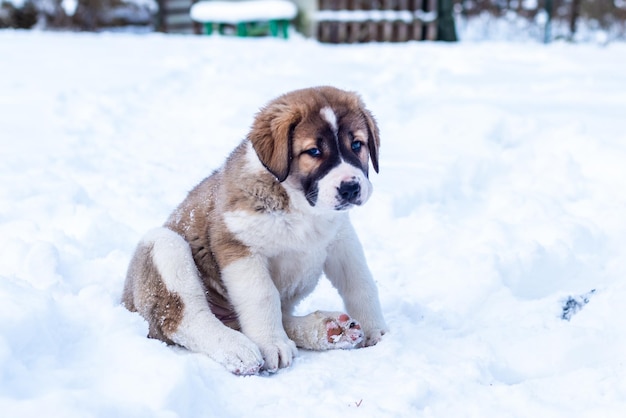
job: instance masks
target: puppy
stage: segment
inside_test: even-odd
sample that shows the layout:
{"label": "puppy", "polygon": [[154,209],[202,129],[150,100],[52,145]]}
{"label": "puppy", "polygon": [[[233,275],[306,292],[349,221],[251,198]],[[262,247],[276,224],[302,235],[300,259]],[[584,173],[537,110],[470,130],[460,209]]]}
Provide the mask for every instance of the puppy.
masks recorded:
{"label": "puppy", "polygon": [[[143,316],[149,324],[149,336],[207,355],[235,374],[255,374],[262,370],[273,372],[290,365],[299,347],[312,350],[343,349],[377,344],[386,330],[375,284],[367,265],[363,250],[349,219],[347,210],[368,200],[372,191],[368,176],[368,162],[378,172],[379,131],[373,117],[356,94],[329,87],[317,87],[290,92],[272,101],[257,114],[249,134],[232,153],[222,167],[195,187],[162,227],[149,231],[139,244],[129,265],[122,301],[126,308]],[[313,291],[323,272],[343,298],[347,313],[318,311],[302,317],[292,315],[297,303]]]}

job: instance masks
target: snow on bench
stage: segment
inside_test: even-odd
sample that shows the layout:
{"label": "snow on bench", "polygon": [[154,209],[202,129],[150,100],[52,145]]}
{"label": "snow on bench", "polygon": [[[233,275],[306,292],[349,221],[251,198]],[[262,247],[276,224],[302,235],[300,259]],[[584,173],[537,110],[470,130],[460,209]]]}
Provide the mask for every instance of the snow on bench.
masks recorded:
{"label": "snow on bench", "polygon": [[287,39],[287,30],[289,23],[297,14],[297,7],[289,0],[245,0],[243,1],[201,1],[196,3],[191,7],[190,14],[192,19],[203,24],[208,35],[212,34],[214,25],[217,25],[220,33],[224,35],[227,24],[236,26],[236,36],[253,36],[268,30],[272,36],[277,37],[280,31],[283,37]]}

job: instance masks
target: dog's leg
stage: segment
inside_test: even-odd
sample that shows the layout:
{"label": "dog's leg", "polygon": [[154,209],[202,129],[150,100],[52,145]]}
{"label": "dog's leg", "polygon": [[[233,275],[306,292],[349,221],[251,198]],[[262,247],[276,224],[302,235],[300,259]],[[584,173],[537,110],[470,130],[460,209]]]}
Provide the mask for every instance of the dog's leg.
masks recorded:
{"label": "dog's leg", "polygon": [[263,363],[262,356],[257,346],[244,335],[225,326],[211,312],[188,243],[180,236],[167,228],[158,228],[148,233],[138,247],[129,268],[123,302],[129,309],[138,311],[149,323],[151,337],[158,338],[170,343],[175,343],[185,347],[192,351],[203,353],[225,366],[230,371],[236,374],[257,374]]}
{"label": "dog's leg", "polygon": [[311,350],[349,349],[356,347],[363,339],[363,334],[360,324],[344,313],[338,312],[317,311],[302,317],[286,315],[283,316],[283,323],[288,336],[295,342],[298,347]]}
{"label": "dog's leg", "polygon": [[380,340],[387,330],[378,297],[378,290],[367,265],[363,249],[351,224],[347,223],[337,235],[338,239],[332,243],[328,250],[328,255],[324,267],[324,272],[341,296],[349,314],[360,322],[364,335],[363,346],[375,345]]}
{"label": "dog's leg", "polygon": [[228,290],[230,300],[238,314],[239,322],[243,333],[258,345],[265,361],[264,369],[273,372],[279,368],[288,367],[297,353],[296,345],[289,339],[282,325],[281,305],[279,293],[270,276],[267,265],[267,260],[260,256],[251,255],[232,262],[222,269],[222,278]]}

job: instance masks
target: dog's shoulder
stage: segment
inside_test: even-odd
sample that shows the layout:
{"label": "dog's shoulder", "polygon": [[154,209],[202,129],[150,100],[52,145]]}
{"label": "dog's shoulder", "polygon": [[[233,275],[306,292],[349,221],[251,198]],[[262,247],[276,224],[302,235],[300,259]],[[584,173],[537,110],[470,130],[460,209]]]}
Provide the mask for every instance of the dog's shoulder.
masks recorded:
{"label": "dog's shoulder", "polygon": [[181,235],[186,236],[188,231],[193,230],[201,230],[206,229],[207,223],[214,215],[215,211],[215,197],[219,192],[219,186],[221,174],[215,171],[213,174],[202,181],[191,190],[177,208],[171,213],[164,226],[168,227]]}
{"label": "dog's shoulder", "polygon": [[259,161],[248,140],[244,140],[239,146],[235,148],[222,166],[208,177],[203,180],[191,190],[183,201],[170,216],[165,226],[180,232],[201,223],[200,228],[205,229],[204,224],[221,218],[225,213],[238,211],[253,214],[258,214],[281,211],[288,211],[290,206],[290,197],[286,190],[276,179]]}
{"label": "dog's shoulder", "polygon": [[241,211],[259,214],[275,212],[286,212],[290,210],[290,197],[286,190],[273,174],[268,171],[259,160],[257,155],[249,140],[244,140],[230,155],[221,171],[221,201],[218,202],[221,212]]}

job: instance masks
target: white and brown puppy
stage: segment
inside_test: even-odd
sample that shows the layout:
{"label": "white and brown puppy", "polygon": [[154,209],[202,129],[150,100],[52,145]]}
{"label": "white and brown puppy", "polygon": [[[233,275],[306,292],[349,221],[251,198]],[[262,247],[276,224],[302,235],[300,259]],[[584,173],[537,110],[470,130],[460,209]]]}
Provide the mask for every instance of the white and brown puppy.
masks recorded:
{"label": "white and brown puppy", "polygon": [[[255,374],[262,369],[273,371],[290,365],[299,347],[316,350],[375,345],[386,330],[375,284],[367,265],[361,245],[349,220],[347,209],[367,202],[372,190],[368,177],[368,161],[378,171],[379,133],[373,117],[356,94],[329,87],[319,87],[290,92],[272,101],[258,113],[248,136],[233,152],[222,167],[195,187],[162,227],[147,233],[138,246],[129,267],[122,302],[129,310],[138,312],[149,322],[149,336],[208,355],[236,374]],[[303,317],[292,316],[296,303],[312,292],[323,272],[328,277],[343,299],[347,313],[318,311]]]}

